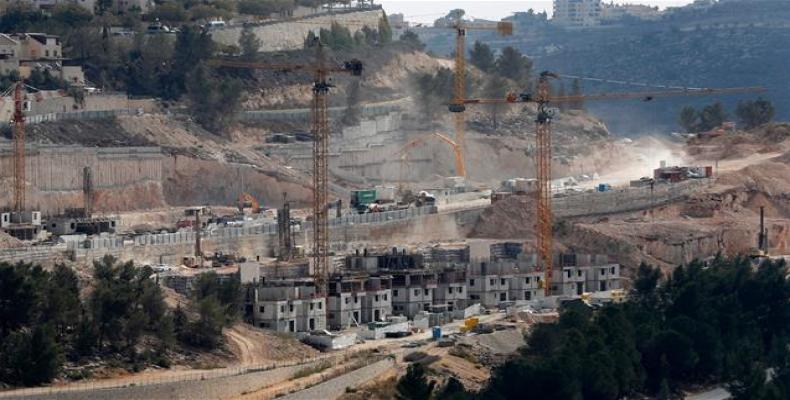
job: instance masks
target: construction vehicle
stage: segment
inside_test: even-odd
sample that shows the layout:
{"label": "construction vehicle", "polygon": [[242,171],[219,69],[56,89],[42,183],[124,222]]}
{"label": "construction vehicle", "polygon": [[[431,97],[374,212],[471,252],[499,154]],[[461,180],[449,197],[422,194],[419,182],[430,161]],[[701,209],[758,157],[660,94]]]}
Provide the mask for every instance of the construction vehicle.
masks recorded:
{"label": "construction vehicle", "polygon": [[[544,273],[544,282],[551,282],[553,257],[553,238],[551,178],[551,123],[555,112],[549,107],[550,103],[584,102],[594,100],[639,99],[651,101],[657,98],[679,96],[704,96],[717,94],[760,93],[766,90],[761,87],[711,88],[683,88],[661,91],[627,92],[604,93],[588,95],[551,96],[550,79],[561,79],[560,75],[549,71],[545,71],[540,74],[536,93],[507,94],[504,99],[461,99],[460,104],[508,104],[533,103],[537,105],[536,130],[536,150],[535,155],[537,182],[536,203],[538,266]],[[460,107],[457,100],[449,104],[449,111],[457,113],[463,112],[465,107]],[[544,292],[547,297],[551,295],[551,285],[545,285]],[[642,84],[639,86],[658,86]]]}
{"label": "construction vehicle", "polygon": [[361,76],[363,68],[362,62],[355,59],[336,65],[328,65],[325,58],[324,47],[319,40],[315,40],[316,58],[315,63],[305,64],[248,62],[236,59],[215,59],[207,61],[209,65],[216,67],[289,71],[302,71],[311,73],[313,78],[311,116],[313,143],[313,228],[312,232],[313,252],[312,256],[314,277],[318,297],[328,294],[328,276],[330,267],[329,252],[329,225],[328,220],[329,186],[328,170],[330,129],[329,125],[328,98],[329,91],[334,85],[329,82],[329,75],[340,73]]}
{"label": "construction vehicle", "polygon": [[367,189],[365,190],[360,190],[352,191],[350,201],[351,207],[359,213],[363,213],[367,211],[370,205],[375,203],[376,199],[376,189]]}
{"label": "construction vehicle", "polygon": [[261,208],[259,202],[249,193],[244,192],[239,195],[238,205],[239,213],[242,214],[248,209],[252,214],[257,214],[261,212]]}

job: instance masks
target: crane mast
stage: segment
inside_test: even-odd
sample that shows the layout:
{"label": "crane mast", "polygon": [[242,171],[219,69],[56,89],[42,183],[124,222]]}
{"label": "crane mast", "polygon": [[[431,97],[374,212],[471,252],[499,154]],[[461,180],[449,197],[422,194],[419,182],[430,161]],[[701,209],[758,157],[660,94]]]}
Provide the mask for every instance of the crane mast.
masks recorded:
{"label": "crane mast", "polygon": [[346,61],[341,66],[331,66],[327,64],[322,44],[317,40],[316,47],[317,52],[315,64],[272,63],[250,62],[227,59],[219,59],[209,60],[208,65],[218,67],[242,68],[289,71],[304,71],[313,73],[313,96],[311,106],[311,129],[314,137],[313,144],[313,232],[312,247],[313,275],[318,296],[326,296],[328,292],[327,287],[329,268],[329,244],[328,213],[329,188],[328,168],[330,131],[328,116],[328,99],[329,89],[334,86],[328,82],[329,75],[333,73],[347,73],[353,76],[361,76],[363,67],[359,60]]}
{"label": "crane mast", "polygon": [[552,97],[550,93],[550,79],[559,79],[560,75],[547,71],[540,73],[536,94],[524,93],[517,95],[510,92],[505,98],[495,99],[461,99],[459,108],[457,100],[449,105],[449,111],[457,113],[461,113],[465,104],[506,104],[533,103],[537,104],[536,129],[536,154],[535,158],[537,179],[536,204],[536,228],[537,236],[538,268],[544,272],[544,292],[547,297],[551,294],[551,282],[553,266],[553,234],[551,184],[551,129],[552,113],[547,106],[551,103],[563,103],[580,101],[629,99],[638,99],[650,101],[656,98],[679,96],[702,96],[718,94],[760,93],[766,90],[762,87],[705,88],[658,91],[606,93]]}
{"label": "crane mast", "polygon": [[[463,100],[466,96],[465,90],[466,88],[466,62],[465,58],[466,38],[466,29],[462,26],[458,26],[456,30],[455,70],[454,79],[454,96],[453,103],[463,107]],[[465,141],[465,115],[462,111],[454,115],[455,142],[461,147],[462,161],[463,164],[463,156]],[[456,170],[456,174],[465,178],[466,176],[465,170]]]}
{"label": "crane mast", "polygon": [[[461,163],[465,165],[464,157],[465,143],[465,116],[462,112],[465,110],[464,101],[466,97],[466,38],[467,30],[471,29],[480,30],[494,30],[503,36],[512,35],[513,29],[513,25],[509,22],[487,23],[477,23],[467,24],[459,20],[454,26],[456,33],[456,44],[454,62],[454,87],[453,98],[451,104],[456,114],[454,118],[455,141],[461,149]],[[458,176],[466,177],[466,167],[455,169]]]}
{"label": "crane mast", "polygon": [[313,269],[315,283],[320,294],[326,295],[329,269],[329,260],[328,247],[329,243],[328,220],[328,163],[329,141],[328,102],[329,85],[327,81],[327,72],[324,66],[324,54],[319,44],[318,49],[317,69],[315,71],[315,79],[313,89],[313,99],[311,111],[312,115],[312,132],[314,136],[313,147]]}
{"label": "crane mast", "polygon": [[26,170],[25,172],[26,163],[24,105],[23,83],[21,81],[16,83],[14,90],[14,105],[13,128],[13,146],[14,150],[13,154],[14,188],[14,209],[18,223],[22,223],[23,219],[22,215],[25,210],[25,188]]}
{"label": "crane mast", "polygon": [[536,144],[536,155],[535,159],[537,180],[536,202],[537,208],[537,246],[539,257],[538,268],[544,272],[544,292],[547,297],[551,292],[551,281],[553,265],[553,249],[551,194],[551,115],[547,108],[549,100],[549,75],[544,73],[539,77],[537,93]]}

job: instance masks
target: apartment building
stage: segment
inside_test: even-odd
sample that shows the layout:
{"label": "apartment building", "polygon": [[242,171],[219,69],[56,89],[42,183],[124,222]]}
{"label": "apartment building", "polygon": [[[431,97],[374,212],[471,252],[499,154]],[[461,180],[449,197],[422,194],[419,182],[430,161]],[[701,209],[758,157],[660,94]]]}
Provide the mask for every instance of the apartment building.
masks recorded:
{"label": "apartment building", "polygon": [[466,268],[461,269],[453,268],[446,268],[438,273],[438,281],[433,300],[434,305],[440,305],[445,307],[447,311],[452,312],[456,310],[462,310],[468,306],[468,292],[466,282]]}
{"label": "apartment building", "polygon": [[248,302],[252,311],[252,323],[258,327],[285,333],[308,332],[315,330],[323,330],[327,328],[326,311],[327,307],[325,298],[316,296],[316,291],[312,280],[289,280],[266,284],[253,287]]}
{"label": "apartment building", "polygon": [[418,312],[429,311],[434,303],[434,293],[438,287],[438,276],[436,272],[426,269],[406,269],[408,270],[390,271],[392,275],[392,304],[393,314],[405,316],[412,320]]}
{"label": "apartment building", "polygon": [[554,0],[553,7],[553,13],[552,22],[559,25],[578,27],[584,27],[597,26],[601,24],[601,19],[602,7],[601,0]]}

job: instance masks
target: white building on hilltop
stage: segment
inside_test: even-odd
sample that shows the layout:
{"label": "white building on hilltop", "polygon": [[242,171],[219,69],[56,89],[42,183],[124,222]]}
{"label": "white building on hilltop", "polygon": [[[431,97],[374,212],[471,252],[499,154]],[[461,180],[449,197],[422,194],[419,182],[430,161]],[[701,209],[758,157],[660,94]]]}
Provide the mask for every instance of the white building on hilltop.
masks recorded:
{"label": "white building on hilltop", "polygon": [[559,25],[581,27],[598,26],[601,22],[602,5],[601,0],[554,0],[552,22]]}

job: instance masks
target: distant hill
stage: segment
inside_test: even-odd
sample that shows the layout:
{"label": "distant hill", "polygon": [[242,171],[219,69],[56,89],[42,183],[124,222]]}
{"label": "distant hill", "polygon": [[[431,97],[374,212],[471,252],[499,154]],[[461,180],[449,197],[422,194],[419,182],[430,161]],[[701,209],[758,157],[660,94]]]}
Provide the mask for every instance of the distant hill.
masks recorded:
{"label": "distant hill", "polygon": [[[626,25],[586,29],[560,29],[536,18],[516,21],[516,35],[505,39],[487,35],[476,36],[497,48],[512,45],[535,59],[536,71],[547,70],[574,75],[693,87],[766,86],[770,91],[762,96],[774,102],[778,120],[790,120],[790,67],[790,0],[765,0],[760,1],[730,1],[704,10],[687,8],[676,11],[657,22],[630,22]],[[648,103],[623,101],[589,104],[588,109],[606,122],[614,133],[626,135],[677,130],[677,113],[685,105],[699,106],[721,99],[731,112],[739,99],[752,99],[757,95],[737,95],[724,97],[664,99]],[[610,84],[594,84],[586,82],[582,85],[586,93],[605,91],[637,91],[646,89]],[[446,42],[452,43],[452,37],[441,38],[426,35],[426,41],[434,52],[441,53]]]}

